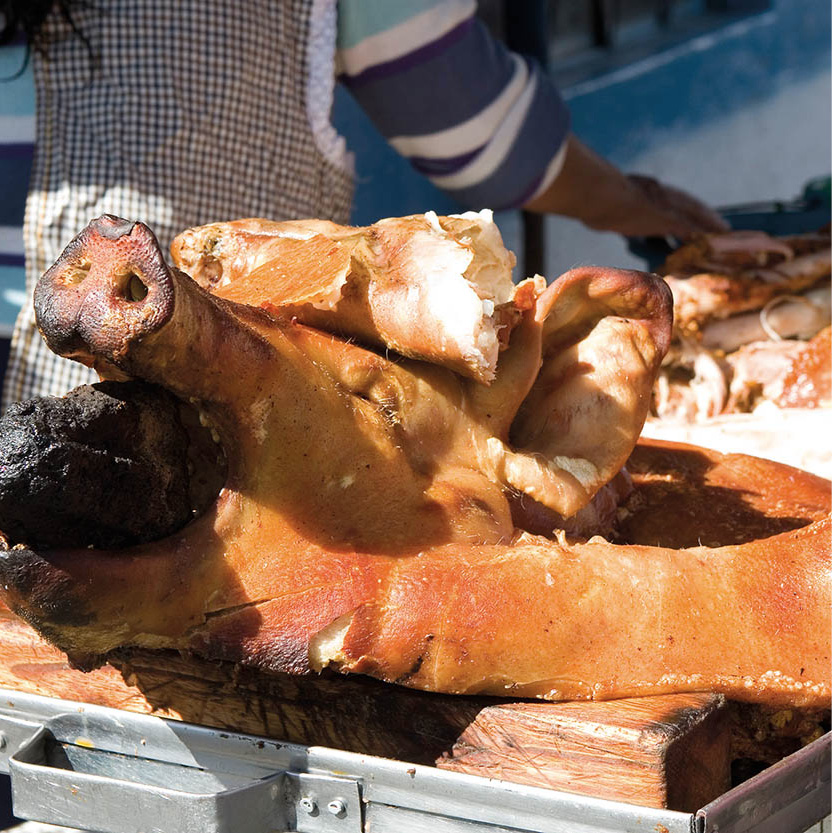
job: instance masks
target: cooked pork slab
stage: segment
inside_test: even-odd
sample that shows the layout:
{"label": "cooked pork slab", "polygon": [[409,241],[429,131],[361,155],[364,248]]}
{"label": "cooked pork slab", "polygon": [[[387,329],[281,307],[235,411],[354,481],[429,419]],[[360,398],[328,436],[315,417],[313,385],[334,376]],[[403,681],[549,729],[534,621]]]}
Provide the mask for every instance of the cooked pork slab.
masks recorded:
{"label": "cooked pork slab", "polygon": [[[185,528],[157,540],[122,549],[8,547],[0,556],[0,591],[11,607],[83,667],[94,666],[116,647],[171,648],[275,671],[306,674],[326,666],[428,690],[550,698],[605,698],[674,691],[717,690],[743,700],[812,705],[829,703],[829,483],[775,463],[661,445],[631,457],[670,332],[671,306],[667,287],[653,275],[595,267],[576,269],[544,288],[532,281],[514,294],[520,316],[488,386],[440,364],[400,358],[272,312],[212,294],[166,263],[149,228],[106,216],[91,224],[42,278],[36,293],[40,328],[52,348],[100,369],[105,376],[133,377],[162,386],[197,409],[226,453],[228,473],[215,501]],[[649,470],[623,510],[629,531],[625,543],[533,533],[523,514],[523,495],[553,514],[570,519],[592,504],[630,458],[641,468]],[[714,531],[707,529],[715,495],[727,507]],[[693,518],[678,516],[684,506],[701,508]]]}
{"label": "cooked pork slab", "polygon": [[505,246],[489,211],[439,218],[435,213],[382,220],[368,227],[344,227],[318,219],[277,222],[255,219],[217,223],[185,231],[174,240],[172,251],[175,265],[221,297],[263,308],[304,323],[359,339],[372,346],[387,347],[406,356],[436,361],[482,382],[493,381],[500,347],[507,344],[511,329],[518,319],[511,273],[515,260]]}

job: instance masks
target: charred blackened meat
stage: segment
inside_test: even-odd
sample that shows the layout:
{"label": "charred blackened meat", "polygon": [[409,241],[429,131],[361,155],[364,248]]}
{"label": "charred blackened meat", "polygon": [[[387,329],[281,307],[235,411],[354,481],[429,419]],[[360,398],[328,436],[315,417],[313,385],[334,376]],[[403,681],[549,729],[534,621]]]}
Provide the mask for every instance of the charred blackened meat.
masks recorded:
{"label": "charred blackened meat", "polygon": [[193,515],[190,487],[188,434],[179,417],[179,402],[164,389],[145,383],[130,381],[84,385],[61,397],[41,397],[13,404],[0,421],[0,528],[10,544],[23,543],[33,547],[77,546],[122,547],[165,536],[185,525]]}

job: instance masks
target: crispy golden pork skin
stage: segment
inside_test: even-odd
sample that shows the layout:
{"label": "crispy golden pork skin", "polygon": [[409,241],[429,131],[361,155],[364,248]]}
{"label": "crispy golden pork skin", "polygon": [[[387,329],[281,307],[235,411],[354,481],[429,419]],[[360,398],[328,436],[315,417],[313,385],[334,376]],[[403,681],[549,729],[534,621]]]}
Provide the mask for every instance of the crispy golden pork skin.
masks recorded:
{"label": "crispy golden pork skin", "polygon": [[477,381],[488,383],[494,379],[498,356],[520,316],[514,302],[515,288],[510,277],[515,258],[505,247],[489,211],[439,218],[434,213],[382,220],[368,227],[346,227],[315,219],[276,222],[256,218],[213,224],[187,230],[175,239],[171,248],[175,265],[221,297],[293,316],[303,323],[416,358],[437,362]]}
{"label": "crispy golden pork skin", "polygon": [[[829,522],[822,520],[766,538],[688,549],[594,541],[572,544],[516,530],[504,492],[521,488],[557,507],[585,503],[636,442],[638,419],[670,333],[669,298],[661,281],[641,274],[590,268],[567,274],[539,296],[527,284],[525,310],[489,388],[427,363],[387,359],[330,335],[209,294],[180,272],[167,267],[147,227],[105,217],[93,223],[44,277],[38,293],[41,329],[51,345],[96,367],[158,383],[199,407],[228,454],[228,477],[216,501],[203,516],[167,538],[118,551],[7,549],[0,557],[0,590],[11,607],[82,666],[92,666],[115,647],[173,648],[281,672],[305,673],[328,666],[428,690],[550,698],[606,698],[677,691],[718,690],[738,699],[821,706],[829,702]],[[718,455],[696,452],[702,468],[721,472],[714,488],[734,497],[753,491],[785,521],[820,519],[829,509],[828,482],[753,458],[725,467]],[[539,409],[551,409],[552,436],[523,408],[530,396]],[[632,524],[632,541],[655,541],[656,518]],[[677,488],[670,473],[658,472],[659,490]],[[756,504],[745,514],[767,519]],[[545,373],[551,361],[562,363],[556,374]]]}

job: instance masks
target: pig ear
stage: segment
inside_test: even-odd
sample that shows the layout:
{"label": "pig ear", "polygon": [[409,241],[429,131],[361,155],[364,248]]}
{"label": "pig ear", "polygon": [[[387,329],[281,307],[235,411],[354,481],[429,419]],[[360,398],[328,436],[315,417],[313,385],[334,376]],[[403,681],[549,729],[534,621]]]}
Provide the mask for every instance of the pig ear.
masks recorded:
{"label": "pig ear", "polygon": [[[669,344],[672,324],[672,296],[666,284],[657,276],[640,272],[598,267],[580,267],[561,276],[538,299],[534,318],[542,327],[542,368],[511,425],[510,440],[516,450],[546,463],[549,470],[559,469],[568,485],[554,509],[568,517],[587,504],[598,489],[613,478],[627,460],[639,436],[646,417],[655,376]],[[522,490],[522,483],[511,484]]]}

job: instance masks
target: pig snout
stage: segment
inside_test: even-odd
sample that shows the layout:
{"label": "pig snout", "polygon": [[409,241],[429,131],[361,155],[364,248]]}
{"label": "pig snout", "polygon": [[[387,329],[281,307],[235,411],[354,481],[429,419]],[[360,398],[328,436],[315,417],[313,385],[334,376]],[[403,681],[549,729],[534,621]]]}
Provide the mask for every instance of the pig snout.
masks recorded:
{"label": "pig snout", "polygon": [[38,281],[33,298],[38,326],[50,349],[59,354],[93,366],[96,357],[102,357],[116,363],[132,343],[156,331],[170,319],[174,304],[174,281],[156,238],[146,225],[104,214],[93,221],[69,244],[56,262]]}

